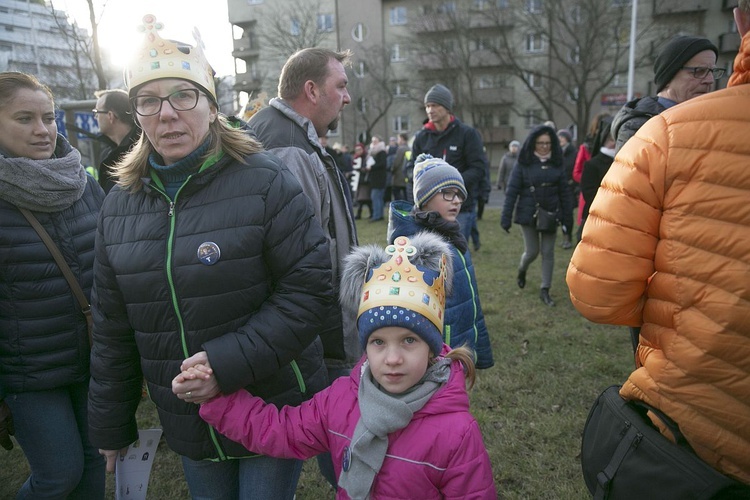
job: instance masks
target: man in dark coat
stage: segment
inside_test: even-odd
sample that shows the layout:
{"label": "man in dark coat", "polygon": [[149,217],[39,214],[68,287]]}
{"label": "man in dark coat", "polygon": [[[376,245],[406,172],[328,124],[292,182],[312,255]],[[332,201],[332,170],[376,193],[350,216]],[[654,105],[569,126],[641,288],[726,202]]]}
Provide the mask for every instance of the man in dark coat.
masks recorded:
{"label": "man in dark coat", "polygon": [[452,114],[454,100],[451,91],[442,84],[436,84],[425,94],[424,103],[428,121],[415,137],[412,147],[412,158],[417,158],[419,154],[426,153],[437,158],[441,158],[461,172],[468,195],[467,199],[463,204],[457,220],[465,238],[469,241],[471,231],[476,221],[477,200],[480,194],[481,185],[486,178],[488,166],[481,136],[477,130],[463,123]]}
{"label": "man in dark coat", "polygon": [[111,141],[113,146],[105,150],[104,159],[100,162],[98,180],[106,194],[116,184],[116,178],[112,170],[113,166],[128,152],[139,137],[140,131],[136,126],[131,113],[128,95],[124,90],[118,89],[98,91],[95,94],[98,99],[94,111],[94,115],[98,123],[101,134]]}

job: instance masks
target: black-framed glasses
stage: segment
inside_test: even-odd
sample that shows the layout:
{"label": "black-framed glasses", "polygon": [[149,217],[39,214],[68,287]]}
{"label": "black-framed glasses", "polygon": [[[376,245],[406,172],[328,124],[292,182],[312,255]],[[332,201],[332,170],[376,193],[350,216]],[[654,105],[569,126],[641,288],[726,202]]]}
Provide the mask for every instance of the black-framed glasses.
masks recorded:
{"label": "black-framed glasses", "polygon": [[721,78],[725,75],[726,71],[724,68],[714,67],[715,68],[703,67],[690,67],[686,66],[681,69],[691,72],[693,77],[698,79],[702,79],[706,77],[710,71],[712,74],[714,79],[717,80]]}
{"label": "black-framed glasses", "polygon": [[458,201],[462,203],[464,202],[466,198],[464,194],[460,191],[450,189],[452,190],[440,190],[443,200],[451,202],[458,198]]}
{"label": "black-framed glasses", "polygon": [[203,93],[197,89],[180,89],[164,97],[154,96],[138,96],[131,98],[131,104],[136,113],[141,116],[152,116],[157,114],[161,111],[164,101],[168,101],[175,111],[188,111],[194,109],[197,105],[199,98]]}
{"label": "black-framed glasses", "polygon": [[536,144],[534,145],[545,146],[551,146],[552,142],[548,141],[538,141],[534,143]]}

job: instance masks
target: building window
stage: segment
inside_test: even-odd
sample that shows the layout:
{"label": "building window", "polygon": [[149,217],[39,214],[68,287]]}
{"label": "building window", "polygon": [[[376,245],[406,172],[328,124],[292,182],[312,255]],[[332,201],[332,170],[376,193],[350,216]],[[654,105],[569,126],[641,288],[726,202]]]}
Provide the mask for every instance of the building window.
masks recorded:
{"label": "building window", "polygon": [[627,86],[628,77],[628,73],[616,73],[613,79],[612,84],[613,87],[623,87]]}
{"label": "building window", "polygon": [[491,110],[480,110],[478,114],[478,118],[476,124],[476,128],[490,128],[494,127],[495,120],[494,119],[494,112]]}
{"label": "building window", "polygon": [[575,47],[570,50],[568,57],[570,63],[576,64],[580,63],[580,47]]}
{"label": "building window", "polygon": [[504,9],[508,7],[508,0],[474,0],[473,5],[475,10],[483,10],[490,9],[494,7],[500,9]]}
{"label": "building window", "polygon": [[498,124],[501,126],[506,126],[510,124],[510,111],[506,108],[504,108],[499,110],[497,116],[498,120]]}
{"label": "building window", "polygon": [[525,5],[525,10],[530,13],[541,13],[543,9],[543,0],[526,0]]}
{"label": "building window", "polygon": [[358,62],[353,64],[352,67],[354,73],[356,77],[360,78],[364,78],[367,72],[367,67],[365,62],[364,61],[360,61]]}
{"label": "building window", "polygon": [[333,25],[333,14],[317,14],[317,30],[320,32],[332,32],[334,28]]}
{"label": "building window", "polygon": [[358,23],[352,28],[351,35],[354,40],[358,42],[362,42],[367,36],[367,30],[366,26],[362,23]]}
{"label": "building window", "polygon": [[494,75],[480,75],[477,80],[477,89],[489,89],[500,88],[504,86],[504,80],[503,75],[498,74]]}
{"label": "building window", "polygon": [[367,99],[364,97],[360,97],[357,102],[357,109],[363,114],[367,112]]}
{"label": "building window", "polygon": [[481,37],[483,38],[478,38],[474,40],[474,44],[475,50],[479,51],[484,50],[490,50],[494,48],[494,40],[491,38]]}
{"label": "building window", "polygon": [[390,25],[403,25],[407,24],[407,11],[406,7],[391,7],[390,10]]}
{"label": "building window", "polygon": [[437,13],[442,14],[455,13],[456,11],[456,5],[455,1],[447,1],[449,2],[444,2],[437,7]]}
{"label": "building window", "polygon": [[401,52],[400,45],[398,44],[394,44],[391,48],[391,55],[390,60],[393,62],[397,62],[404,61],[406,60],[405,53],[404,55],[402,50]]}
{"label": "building window", "polygon": [[395,82],[393,88],[393,95],[396,97],[408,97],[407,87],[406,86],[404,82]]}
{"label": "building window", "polygon": [[402,115],[394,117],[393,122],[393,131],[396,133],[406,132],[409,131],[409,115]]}
{"label": "building window", "polygon": [[525,41],[525,48],[526,52],[532,53],[536,53],[543,52],[544,48],[544,40],[542,34],[532,33],[527,35]]}
{"label": "building window", "polygon": [[296,18],[291,18],[290,21],[290,34],[293,36],[299,36],[301,32],[301,26],[300,21]]}
{"label": "building window", "polygon": [[579,97],[579,87],[575,86],[567,92],[567,97],[570,102],[574,102],[578,101]]}
{"label": "building window", "polygon": [[576,5],[570,8],[570,19],[573,24],[580,24],[582,21],[582,10],[580,5]]}
{"label": "building window", "polygon": [[532,128],[541,123],[542,110],[538,109],[527,109],[525,115],[525,120],[526,128]]}
{"label": "building window", "polygon": [[527,83],[530,88],[540,88],[543,86],[542,81],[543,80],[541,75],[536,74],[529,72],[525,72],[525,78]]}

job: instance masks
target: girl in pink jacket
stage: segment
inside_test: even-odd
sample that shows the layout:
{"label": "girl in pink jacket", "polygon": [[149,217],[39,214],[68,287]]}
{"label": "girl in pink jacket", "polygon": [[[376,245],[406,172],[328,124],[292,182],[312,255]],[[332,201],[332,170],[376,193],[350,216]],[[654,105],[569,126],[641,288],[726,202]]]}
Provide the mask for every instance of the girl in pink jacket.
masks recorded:
{"label": "girl in pink jacket", "polygon": [[[400,237],[384,250],[375,246],[356,248],[346,260],[341,293],[342,306],[357,312],[359,336],[365,355],[349,377],[344,376],[300,406],[279,409],[242,390],[201,403],[200,416],[220,432],[257,453],[274,457],[306,459],[330,450],[338,482],[337,498],[438,499],[497,499],[489,458],[477,423],[470,413],[466,383],[473,385],[475,374],[472,353],[463,347],[451,350],[442,340],[443,321],[446,286],[450,286],[450,250],[442,239],[430,233],[420,233],[410,238]],[[173,382],[173,391],[183,398],[182,385],[188,379],[205,376],[210,370],[201,364],[185,369]]]}

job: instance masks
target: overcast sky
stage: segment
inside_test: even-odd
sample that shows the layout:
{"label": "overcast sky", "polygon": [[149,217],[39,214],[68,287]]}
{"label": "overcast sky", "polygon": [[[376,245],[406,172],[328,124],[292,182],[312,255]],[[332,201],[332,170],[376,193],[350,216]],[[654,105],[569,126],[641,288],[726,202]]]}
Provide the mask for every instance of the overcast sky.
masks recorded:
{"label": "overcast sky", "polygon": [[[218,76],[234,74],[234,63],[231,54],[233,46],[231,25],[228,21],[226,1],[218,0],[94,0],[99,22],[100,45],[111,57],[116,67],[123,67],[135,48],[140,46],[143,35],[136,30],[145,14],[153,14],[164,24],[164,28],[160,33],[162,37],[177,40],[195,45],[192,35],[193,27],[197,27],[203,40],[207,57]],[[65,10],[86,29],[90,27],[87,0],[54,0],[54,4],[57,9]]]}

